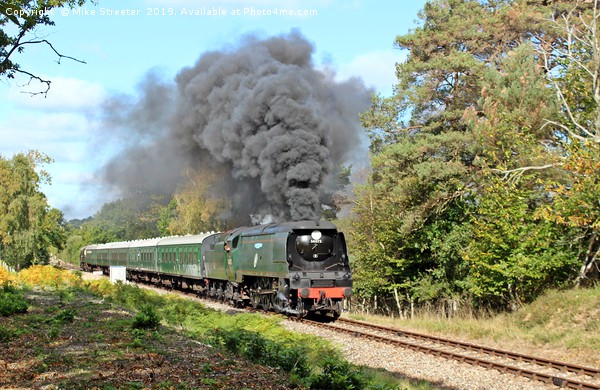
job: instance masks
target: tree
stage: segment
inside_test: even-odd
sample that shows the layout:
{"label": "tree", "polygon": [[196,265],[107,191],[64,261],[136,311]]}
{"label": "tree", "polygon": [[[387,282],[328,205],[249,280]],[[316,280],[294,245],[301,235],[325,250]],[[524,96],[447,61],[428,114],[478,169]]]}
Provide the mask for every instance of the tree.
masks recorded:
{"label": "tree", "polygon": [[[463,146],[455,139],[461,135],[453,132],[445,137],[420,137],[409,143],[398,143],[387,146],[371,158],[373,172],[368,183],[358,189],[353,210],[354,216],[351,224],[350,235],[355,261],[354,269],[357,273],[357,293],[362,291],[368,296],[381,295],[406,297],[410,301],[431,300],[450,295],[456,290],[452,285],[462,272],[458,252],[465,242],[464,227],[468,220],[466,211],[471,207],[466,200],[467,192],[459,190],[466,169],[461,160]],[[436,159],[435,150],[444,149],[453,157],[445,161]],[[423,288],[425,279],[430,281],[428,288]],[[367,276],[362,280],[361,275]]]}
{"label": "tree", "polygon": [[224,195],[215,194],[215,183],[218,176],[208,171],[199,171],[194,173],[187,172],[188,183],[174,194],[172,202],[167,208],[163,209],[163,226],[167,220],[169,226],[165,229],[171,234],[196,234],[207,231],[218,230],[226,226],[227,222],[223,220],[223,216],[227,199]]}
{"label": "tree", "polygon": [[35,29],[40,26],[51,26],[55,23],[49,18],[55,8],[81,6],[85,3],[85,0],[0,0],[0,77],[12,79],[19,75],[25,76],[28,80],[27,84],[34,80],[46,85],[46,89],[39,92],[31,92],[35,94],[39,93],[46,94],[49,90],[51,81],[42,78],[28,71],[15,61],[15,55],[23,52],[28,46],[38,44],[46,44],[58,58],[58,64],[64,58],[83,63],[84,62],[75,58],[61,54],[48,40],[35,35]]}
{"label": "tree", "polygon": [[[599,30],[600,6],[598,0],[592,1],[577,1],[561,13],[553,15],[552,22],[554,27],[563,34],[564,39],[550,50],[541,51],[545,61],[548,78],[555,89],[557,98],[561,105],[560,116],[557,120],[548,120],[548,124],[555,127],[560,131],[565,150],[565,162],[563,168],[569,176],[568,180],[555,183],[553,201],[544,214],[547,219],[579,230],[581,252],[578,285],[589,279],[592,274],[599,275],[600,235],[600,204],[598,200],[600,189],[600,38]],[[557,64],[552,70],[550,64]]]}
{"label": "tree", "polygon": [[[550,92],[546,77],[560,75],[561,60],[545,61],[539,53],[564,44],[564,35],[548,17],[562,14],[571,6],[569,1],[486,0],[438,0],[427,3],[421,13],[422,25],[410,33],[396,38],[397,47],[408,50],[407,60],[397,65],[398,83],[391,98],[375,97],[371,109],[360,118],[370,134],[373,170],[368,185],[359,188],[350,237],[353,249],[357,254],[357,267],[385,282],[384,286],[376,287],[380,292],[396,288],[412,300],[431,301],[460,297],[486,304],[500,303],[504,307],[513,307],[523,301],[532,299],[545,288],[561,285],[571,278],[576,250],[572,245],[577,231],[543,219],[540,214],[551,202],[557,183],[566,183],[562,168],[568,153],[559,131],[556,100]],[[504,216],[508,222],[498,221],[495,213]]]}
{"label": "tree", "polygon": [[556,116],[556,104],[532,44],[522,44],[507,54],[498,71],[490,69],[484,76],[482,83],[482,97],[479,103],[480,111],[470,110],[465,117],[481,147],[476,160],[480,170],[477,176],[477,205],[471,213],[472,239],[463,254],[469,265],[468,288],[478,298],[485,297],[497,307],[517,307],[532,300],[549,286],[557,287],[572,279],[576,255],[569,239],[574,236],[573,232],[541,218],[538,214],[549,204],[548,187],[564,177],[559,168],[563,163],[563,151],[551,126],[544,126],[547,120]]}
{"label": "tree", "polygon": [[36,168],[41,164],[51,162],[50,158],[36,151],[31,151],[27,154],[20,153],[13,156],[11,160],[0,157],[0,258],[8,265],[18,270],[33,264],[45,263],[49,258],[49,250],[52,245],[57,251],[63,248],[65,239],[64,230],[64,220],[61,212],[48,206],[45,195],[38,190],[41,182],[50,180],[49,175],[44,171],[36,172]]}
{"label": "tree", "polygon": [[138,192],[114,201],[103,204],[100,210],[94,216],[92,220],[83,224],[80,230],[84,232],[84,238],[87,243],[103,243],[113,241],[121,241],[132,240],[156,237],[160,235],[157,225],[159,211],[165,201],[163,196],[150,194],[142,192]]}
{"label": "tree", "polygon": [[[468,242],[469,211],[476,205],[477,176],[480,169],[475,162],[481,147],[464,119],[466,109],[480,111],[479,102],[483,76],[487,69],[498,69],[505,53],[526,39],[537,25],[524,23],[531,20],[532,10],[520,5],[517,12],[511,8],[513,1],[493,1],[446,0],[428,2],[419,16],[423,21],[422,26],[408,34],[396,37],[396,46],[409,52],[407,60],[397,65],[398,83],[391,98],[375,98],[371,109],[360,117],[370,134],[373,171],[369,190],[360,195],[357,205],[377,205],[381,210],[376,221],[383,237],[372,237],[376,242],[384,237],[392,241],[381,243],[386,255],[377,257],[394,269],[392,285],[403,286],[403,294],[425,300],[461,293],[456,281],[466,274],[460,255],[460,248]],[[360,226],[373,219],[364,216],[372,211],[368,208],[354,208],[357,215],[353,230],[371,231],[368,226]],[[429,281],[427,291],[423,287],[425,278]]]}
{"label": "tree", "polygon": [[[508,52],[527,40],[542,27],[536,16],[536,11],[523,2],[504,0],[475,1],[471,0],[441,0],[428,2],[419,16],[423,21],[422,26],[410,33],[396,38],[396,47],[410,51],[406,61],[397,65],[398,83],[391,98],[375,98],[371,109],[360,117],[371,136],[374,168],[372,178],[374,185],[384,187],[379,194],[391,193],[400,208],[398,233],[405,234],[438,225],[437,221],[449,212],[456,216],[473,205],[477,189],[476,183],[480,168],[476,163],[481,150],[480,139],[476,138],[465,119],[465,112],[482,113],[479,101],[485,72],[497,72]],[[376,201],[389,201],[390,196]],[[456,223],[466,223],[466,217]]]}

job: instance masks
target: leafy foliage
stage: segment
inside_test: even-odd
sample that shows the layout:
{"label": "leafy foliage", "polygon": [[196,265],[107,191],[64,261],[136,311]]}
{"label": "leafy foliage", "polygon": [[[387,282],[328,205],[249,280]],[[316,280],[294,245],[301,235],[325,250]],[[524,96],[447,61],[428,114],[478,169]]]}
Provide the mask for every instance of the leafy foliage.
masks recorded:
{"label": "leafy foliage", "polygon": [[58,268],[48,265],[36,265],[20,271],[15,278],[15,282],[24,285],[32,287],[35,286],[59,289],[64,288],[80,286],[82,283],[80,274],[68,272]]}
{"label": "leafy foliage", "polygon": [[68,308],[70,309],[64,309],[60,311],[54,316],[54,320],[58,323],[62,324],[66,323],[70,323],[73,322],[77,313],[75,309]]}
{"label": "leafy foliage", "polygon": [[0,284],[10,283],[14,278],[14,275],[10,273],[1,265],[0,266]]}
{"label": "leafy foliage", "polygon": [[168,207],[164,209],[161,222],[163,230],[173,235],[192,234],[213,230],[219,230],[224,227],[226,198],[224,194],[217,196],[213,193],[217,180],[215,174],[208,171],[198,171],[194,175],[190,175],[187,184],[175,193],[171,202]]}
{"label": "leafy foliage", "polygon": [[22,292],[18,290],[14,287],[7,284],[4,284],[0,290],[0,316],[8,316],[14,314],[27,312],[28,306],[29,306]]}
{"label": "leafy foliage", "polygon": [[334,390],[357,389],[363,389],[366,385],[366,381],[364,376],[361,371],[353,367],[347,362],[334,357],[329,357],[325,362],[322,368],[322,372],[312,376],[310,388],[313,389],[330,389]]}
{"label": "leafy foliage", "polygon": [[141,306],[138,312],[134,318],[132,326],[135,329],[156,329],[160,324],[160,317],[158,313],[154,307],[150,304],[146,304]]}
{"label": "leafy foliage", "polygon": [[0,258],[9,266],[18,270],[34,264],[46,263],[50,255],[49,250],[52,245],[58,250],[62,248],[66,237],[63,217],[60,211],[49,207],[45,195],[38,189],[41,182],[50,180],[49,176],[44,170],[36,171],[38,165],[51,162],[50,158],[36,151],[31,151],[26,155],[22,153],[16,154],[11,160],[0,157]]}
{"label": "leafy foliage", "polygon": [[[496,307],[516,307],[536,297],[548,286],[558,287],[573,278],[577,255],[571,244],[573,232],[539,218],[539,213],[550,201],[547,188],[563,176],[557,168],[561,163],[560,148],[552,127],[544,125],[556,112],[552,93],[536,61],[532,46],[524,44],[509,52],[501,63],[502,72],[489,70],[484,77],[480,102],[484,116],[480,117],[472,111],[466,116],[476,138],[481,146],[477,161],[480,171],[477,177],[478,187],[477,206],[471,214],[472,240],[462,254],[470,269],[466,285],[471,293],[479,299],[483,297]],[[540,170],[527,168],[545,167]]]}
{"label": "leafy foliage", "polygon": [[83,224],[80,230],[85,231],[85,242],[103,243],[113,241],[122,241],[155,237],[159,235],[156,223],[158,216],[159,208],[164,201],[164,197],[143,193],[137,193],[115,201],[103,204],[102,207],[92,220]]}
{"label": "leafy foliage", "polygon": [[554,27],[565,34],[561,43],[552,50],[548,49],[542,52],[547,64],[556,64],[552,72],[548,72],[560,105],[559,118],[550,122],[559,131],[565,154],[563,169],[567,176],[566,180],[556,181],[553,188],[553,201],[543,214],[546,219],[578,231],[576,243],[580,252],[579,260],[581,264],[577,281],[577,285],[593,283],[600,277],[599,257],[600,253],[600,209],[598,201],[600,156],[600,38],[599,33],[600,8],[597,2],[578,2],[568,6],[555,20]]}
{"label": "leafy foliage", "polygon": [[468,289],[479,301],[483,297],[487,303],[497,307],[518,307],[538,296],[549,286],[560,287],[569,282],[574,277],[577,264],[577,254],[571,244],[573,238],[571,232],[537,217],[532,210],[535,206],[536,192],[524,190],[515,185],[507,185],[499,179],[489,187],[489,192],[483,198],[472,221],[473,237],[462,254],[469,267],[468,277],[465,281]]}
{"label": "leafy foliage", "polygon": [[310,373],[309,365],[307,361],[305,352],[299,347],[288,346],[284,343],[269,340],[265,338],[258,333],[238,328],[232,329],[219,329],[215,332],[210,341],[214,345],[223,347],[230,352],[242,356],[247,359],[256,362],[278,368],[302,378],[306,378]]}
{"label": "leafy foliage", "polygon": [[[595,34],[581,29],[596,25],[586,15],[596,15],[589,4],[560,1],[552,2],[509,0],[440,0],[428,2],[420,14],[421,26],[395,40],[398,47],[408,51],[407,61],[397,64],[398,81],[393,97],[375,97],[371,108],[361,118],[371,137],[371,176],[365,185],[357,187],[353,218],[348,223],[358,299],[379,300],[403,313],[412,303],[437,304],[455,300],[498,309],[512,309],[539,296],[547,288],[568,286],[576,276],[579,253],[586,253],[585,265],[588,269],[600,252],[599,236],[593,228],[597,195],[595,153],[588,143],[573,142],[578,136],[596,134],[593,127],[597,104],[588,91],[596,91],[595,77],[584,72],[599,68],[591,61],[594,44],[587,45]],[[565,27],[551,20],[565,20]],[[559,86],[559,94],[551,86]]]}

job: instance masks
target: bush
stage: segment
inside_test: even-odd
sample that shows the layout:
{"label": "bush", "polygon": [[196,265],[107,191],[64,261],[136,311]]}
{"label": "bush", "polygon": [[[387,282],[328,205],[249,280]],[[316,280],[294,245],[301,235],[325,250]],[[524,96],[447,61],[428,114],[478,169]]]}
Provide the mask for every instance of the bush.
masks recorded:
{"label": "bush", "polygon": [[132,327],[135,329],[157,329],[160,324],[160,317],[155,308],[152,305],[146,304],[141,306],[133,321]]}
{"label": "bush", "polygon": [[48,265],[35,265],[20,271],[17,275],[17,282],[31,286],[35,286],[55,288],[66,287],[77,287],[83,285],[81,275],[77,274]]}
{"label": "bush", "polygon": [[8,284],[4,284],[0,290],[0,316],[7,316],[18,313],[25,313],[28,308],[28,304],[23,294],[14,287]]}
{"label": "bush", "polygon": [[361,371],[355,368],[349,363],[336,357],[327,357],[323,365],[321,373],[311,376],[310,381],[310,389],[328,389],[335,390],[358,389],[362,389],[366,387],[366,382]]}
{"label": "bush", "polygon": [[13,275],[6,270],[1,264],[0,267],[0,284],[8,283],[12,281],[14,279],[14,275]]}
{"label": "bush", "polygon": [[54,320],[58,323],[72,323],[76,315],[76,311],[73,309],[65,309],[63,310],[62,310],[54,316]]}

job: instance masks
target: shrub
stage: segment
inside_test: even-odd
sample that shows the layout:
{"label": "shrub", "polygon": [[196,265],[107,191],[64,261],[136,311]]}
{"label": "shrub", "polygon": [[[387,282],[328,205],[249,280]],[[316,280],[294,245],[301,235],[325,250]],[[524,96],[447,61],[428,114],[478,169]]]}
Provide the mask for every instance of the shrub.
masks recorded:
{"label": "shrub", "polygon": [[1,264],[0,267],[0,284],[3,284],[8,283],[14,279],[14,275],[13,275],[6,270]]}
{"label": "shrub", "polygon": [[18,335],[18,332],[10,328],[0,325],[0,342],[6,342],[10,340]]}
{"label": "shrub", "polygon": [[23,294],[14,287],[8,284],[4,284],[0,290],[0,316],[7,316],[18,313],[25,313],[28,308],[28,304]]}
{"label": "shrub", "polygon": [[63,310],[62,310],[54,316],[54,320],[59,323],[72,323],[76,315],[76,311],[73,309],[65,309]]}
{"label": "shrub", "polygon": [[140,308],[133,321],[132,327],[135,329],[157,329],[160,324],[160,317],[156,310],[152,305],[148,304],[143,304]]}
{"label": "shrub", "polygon": [[23,284],[33,286],[48,287],[55,288],[80,286],[82,283],[81,275],[77,274],[48,265],[35,265],[20,271],[17,275],[17,281]]}
{"label": "shrub", "polygon": [[315,389],[328,389],[335,390],[358,389],[362,389],[366,387],[366,382],[361,371],[355,368],[349,363],[337,357],[327,357],[323,363],[322,372],[311,376],[310,381],[310,388]]}

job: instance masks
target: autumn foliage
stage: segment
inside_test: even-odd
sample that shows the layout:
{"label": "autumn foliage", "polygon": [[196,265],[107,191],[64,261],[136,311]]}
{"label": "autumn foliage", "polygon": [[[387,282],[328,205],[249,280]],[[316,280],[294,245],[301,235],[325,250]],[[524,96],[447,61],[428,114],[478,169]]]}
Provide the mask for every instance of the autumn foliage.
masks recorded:
{"label": "autumn foliage", "polygon": [[19,284],[27,285],[33,287],[33,286],[57,288],[64,287],[70,287],[77,286],[82,284],[82,280],[80,275],[49,265],[36,265],[23,270],[16,274],[14,281]]}

